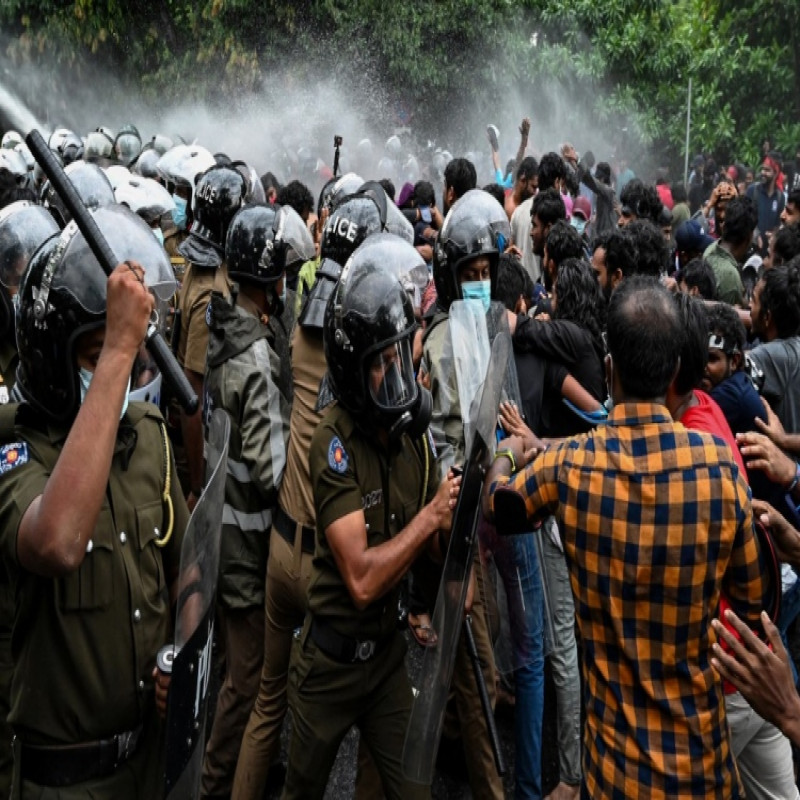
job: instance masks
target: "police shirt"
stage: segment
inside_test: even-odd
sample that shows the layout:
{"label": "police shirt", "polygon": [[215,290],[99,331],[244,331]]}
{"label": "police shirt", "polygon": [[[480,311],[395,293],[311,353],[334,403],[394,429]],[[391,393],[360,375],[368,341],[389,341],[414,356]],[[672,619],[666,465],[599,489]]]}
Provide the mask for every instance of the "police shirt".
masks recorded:
{"label": "police shirt", "polygon": [[91,741],[136,728],[154,705],[152,675],[157,649],[171,640],[172,624],[167,582],[172,565],[178,565],[183,534],[189,514],[171,463],[174,522],[171,540],[161,549],[155,543],[163,535],[167,517],[161,500],[164,484],[164,452],[158,411],[152,404],[132,403],[121,421],[105,498],[82,565],[70,574],[56,578],[39,577],[21,568],[17,560],[17,533],[21,519],[33,500],[43,493],[70,429],[39,422],[41,416],[21,405],[13,438],[0,443],[0,555],[18,571],[17,602],[12,644],[15,666],[9,722],[28,743],[77,743]]}
{"label": "police shirt", "polygon": [[364,510],[368,547],[378,546],[400,532],[433,497],[438,487],[438,473],[428,434],[414,442],[405,435],[387,450],[357,427],[349,413],[336,404],[326,413],[313,436],[309,455],[317,525],[316,544],[308,593],[310,614],[324,619],[340,634],[361,639],[378,639],[388,636],[396,627],[398,586],[362,611],[357,609],[336,564],[334,556],[325,535],[326,528],[337,520],[355,511]]}

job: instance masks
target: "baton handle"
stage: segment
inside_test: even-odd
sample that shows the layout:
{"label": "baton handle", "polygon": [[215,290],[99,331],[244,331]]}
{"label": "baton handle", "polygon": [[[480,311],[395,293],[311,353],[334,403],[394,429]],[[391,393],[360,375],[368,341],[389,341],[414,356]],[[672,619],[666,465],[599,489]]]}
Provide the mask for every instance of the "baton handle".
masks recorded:
{"label": "baton handle", "polygon": [[481,666],[472,628],[472,616],[466,615],[464,622],[464,631],[466,638],[467,647],[473,669],[492,748],[498,776],[503,777],[506,773],[506,766],[501,748],[495,720]]}
{"label": "baton handle", "polygon": [[[44,139],[37,130],[33,130],[25,137],[26,144],[75,221],[95,257],[106,275],[110,276],[117,264],[117,260],[96,222],[67,176],[63,168],[47,145]],[[152,324],[148,330],[145,342],[162,375],[183,408],[190,415],[198,409],[198,398],[183,371],[158,330]]]}

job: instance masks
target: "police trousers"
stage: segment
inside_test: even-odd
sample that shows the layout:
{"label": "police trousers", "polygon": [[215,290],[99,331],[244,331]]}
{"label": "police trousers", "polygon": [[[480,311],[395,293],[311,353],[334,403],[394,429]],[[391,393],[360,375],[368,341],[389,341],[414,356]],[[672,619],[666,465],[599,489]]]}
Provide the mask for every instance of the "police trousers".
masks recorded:
{"label": "police trousers", "polygon": [[272,528],[270,539],[266,586],[262,669],[256,700],[242,739],[231,800],[259,800],[263,797],[270,765],[280,756],[280,735],[287,708],[287,678],[294,631],[302,626],[307,607],[307,587],[310,579],[312,554],[302,552],[300,535],[296,537],[295,546],[291,545]]}
{"label": "police trousers", "polygon": [[406,643],[399,631],[370,661],[343,664],[330,658],[321,651],[309,635],[310,624],[307,620],[300,638],[293,647],[289,676],[289,703],[292,714],[292,732],[289,750],[289,760],[283,800],[312,800],[323,797],[330,772],[342,740],[352,726],[357,726],[371,753],[388,800],[404,800],[430,797],[430,788],[409,782],[402,773],[402,752],[412,701],[412,693],[404,661]]}

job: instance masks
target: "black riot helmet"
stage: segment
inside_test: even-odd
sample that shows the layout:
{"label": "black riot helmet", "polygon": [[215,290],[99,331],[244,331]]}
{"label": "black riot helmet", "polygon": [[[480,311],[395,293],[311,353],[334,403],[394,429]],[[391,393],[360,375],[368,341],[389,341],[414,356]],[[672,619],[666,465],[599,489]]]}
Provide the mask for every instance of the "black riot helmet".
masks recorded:
{"label": "black riot helmet", "polygon": [[[61,233],[46,240],[32,256],[21,286],[16,331],[20,362],[17,373],[17,385],[25,401],[52,421],[67,422],[76,415],[80,402],[80,392],[75,350],[77,339],[83,333],[102,326],[106,317],[106,290],[107,278],[73,220]],[[117,261],[136,260],[144,266],[146,285],[163,305],[175,292],[175,281],[169,258],[144,221],[126,207],[117,204],[97,209],[93,216]]]}
{"label": "black riot helmet", "polygon": [[459,268],[478,256],[487,256],[490,262],[491,294],[495,294],[499,256],[511,240],[511,233],[508,218],[502,206],[486,191],[475,189],[467,192],[452,206],[445,219],[434,250],[433,275],[439,304],[444,310],[449,309],[451,303],[462,298],[458,274]]}
{"label": "black riot helmet", "polygon": [[343,198],[333,210],[324,227],[320,248],[320,257],[333,259],[343,265],[358,246],[370,235],[385,231],[405,239],[409,244],[413,244],[414,238],[413,227],[395,205],[388,199],[382,186],[376,182],[367,182],[362,184],[357,192]]}
{"label": "black riot helmet", "polygon": [[294,209],[289,206],[254,205],[245,207],[238,212],[231,223],[227,236],[225,252],[229,276],[235,280],[258,283],[273,290],[267,294],[270,301],[270,314],[282,314],[283,304],[276,290],[276,285],[289,266],[297,261],[306,261],[314,257],[315,249],[313,241],[304,222]]}
{"label": "black riot helmet", "polygon": [[229,276],[236,280],[266,284],[276,282],[283,273],[261,267],[261,256],[264,250],[268,236],[272,234],[273,226],[277,212],[275,207],[264,205],[251,205],[240,209],[232,219],[226,238],[225,254]]}
{"label": "black riot helmet", "polygon": [[[65,167],[65,172],[83,202],[91,210],[115,203],[115,197],[113,187],[106,174],[97,164],[80,161],[75,161]],[[41,195],[42,205],[49,210],[60,227],[64,228],[71,219],[71,215],[60,197],[48,180],[42,188]]]}
{"label": "black riot helmet", "polygon": [[31,257],[41,244],[60,230],[53,217],[43,208],[26,201],[18,201],[0,209],[0,293],[0,337],[13,339],[15,316],[11,298],[17,294],[20,282]]}
{"label": "black riot helmet", "polygon": [[[329,370],[328,377],[333,394],[364,428],[386,430],[394,439],[404,433],[419,437],[428,427],[432,406],[430,394],[415,381],[412,353],[412,340],[417,327],[412,301],[403,285],[392,271],[384,268],[381,247],[373,247],[355,253],[345,266],[326,309],[323,332],[324,348]],[[416,253],[413,247],[402,242],[411,260]]]}
{"label": "black riot helmet", "polygon": [[248,189],[246,181],[242,174],[234,168],[223,165],[216,165],[208,169],[197,181],[194,194],[194,220],[191,230],[191,234],[219,248],[224,248],[229,225],[234,216],[243,205]]}

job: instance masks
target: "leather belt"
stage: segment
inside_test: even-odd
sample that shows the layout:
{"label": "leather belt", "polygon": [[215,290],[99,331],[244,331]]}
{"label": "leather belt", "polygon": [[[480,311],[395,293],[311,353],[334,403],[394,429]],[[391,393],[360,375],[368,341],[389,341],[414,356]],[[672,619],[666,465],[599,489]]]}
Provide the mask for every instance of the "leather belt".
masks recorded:
{"label": "leather belt", "polygon": [[80,783],[110,775],[136,752],[142,730],[142,725],[135,730],[115,735],[107,739],[72,745],[42,746],[19,743],[21,778],[40,786],[51,787],[67,787]]}
{"label": "leather belt", "polygon": [[340,634],[331,626],[323,620],[313,616],[310,628],[310,636],[323,653],[333,660],[343,663],[365,662],[369,661],[383,649],[385,645],[393,639],[394,631],[380,639],[360,640]]}
{"label": "leather belt", "polygon": [[315,549],[315,532],[314,528],[303,526],[302,527],[278,506],[273,519],[273,525],[281,537],[289,544],[293,546],[298,529],[299,527],[302,532],[302,552],[309,554],[313,554]]}

